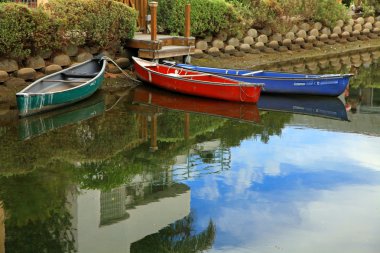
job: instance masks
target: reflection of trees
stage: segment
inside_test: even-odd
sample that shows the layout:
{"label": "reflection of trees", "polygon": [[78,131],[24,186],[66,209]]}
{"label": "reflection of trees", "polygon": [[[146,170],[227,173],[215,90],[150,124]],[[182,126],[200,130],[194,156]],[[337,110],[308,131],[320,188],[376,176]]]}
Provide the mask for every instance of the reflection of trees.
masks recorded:
{"label": "reflection of trees", "polygon": [[[108,190],[130,182],[137,175],[150,174],[152,179],[161,182],[172,180],[171,167],[178,155],[185,155],[198,143],[217,139],[221,141],[221,148],[226,149],[240,144],[243,140],[254,137],[267,142],[272,135],[279,135],[285,123],[289,121],[291,114],[267,112],[263,113],[260,125],[246,123],[198,114],[190,114],[189,136],[185,137],[184,112],[166,111],[158,116],[158,151],[149,152],[149,140],[140,136],[139,113],[121,110],[115,110],[83,122],[63,127],[58,130],[54,130],[26,141],[19,140],[16,128],[7,128],[1,132],[0,169],[0,196],[7,214],[6,227],[6,242],[8,251],[23,252],[60,252],[73,250],[73,240],[70,233],[70,216],[65,206],[67,191],[71,185],[79,184],[83,188]],[[204,232],[195,235],[192,229],[193,217],[190,216],[149,237],[149,243],[142,241],[135,244],[134,249],[138,252],[147,248],[150,242],[159,243],[161,252],[168,250],[190,252],[205,250],[212,245],[215,234],[215,227],[212,221]],[[214,161],[217,157],[209,152],[199,152],[199,156],[203,164]],[[148,121],[145,126],[149,128],[150,123]]]}
{"label": "reflection of trees", "polygon": [[28,174],[5,177],[0,177],[0,198],[6,211],[7,218],[5,222],[6,230],[6,247],[8,252],[70,252],[74,251],[74,242],[70,231],[71,227],[71,217],[66,207],[66,192],[71,181],[67,168],[68,164],[58,162],[46,164],[47,170],[36,170]]}
{"label": "reflection of trees", "polygon": [[222,127],[217,129],[211,134],[211,138],[220,138],[222,141],[224,146],[228,147],[239,146],[242,141],[252,137],[256,138],[260,138],[261,142],[267,143],[270,137],[274,135],[281,135],[282,130],[285,124],[289,122],[292,118],[292,114],[288,113],[274,112],[267,112],[261,115],[261,120],[260,124],[253,124],[242,122],[231,121],[227,121]]}
{"label": "reflection of trees", "polygon": [[350,84],[350,88],[380,88],[380,71],[379,73],[380,66],[380,62],[378,63],[372,63],[369,67],[365,67],[363,66],[358,69],[357,70],[357,75],[356,75],[351,79]]}
{"label": "reflection of trees", "polygon": [[190,147],[192,143],[181,142],[167,142],[159,143],[160,149],[153,153],[149,152],[149,143],[144,143],[135,148],[118,153],[116,156],[102,161],[82,164],[81,166],[75,169],[75,172],[78,182],[80,182],[82,188],[108,190],[124,184],[128,184],[132,180],[134,176],[141,174],[150,173],[159,178],[167,176],[165,174],[169,167],[174,163],[174,159],[176,155],[186,152]]}
{"label": "reflection of trees", "polygon": [[215,239],[216,229],[215,225],[211,220],[206,229],[196,235],[193,228],[194,218],[191,212],[190,215],[178,221],[159,231],[158,233],[150,235],[136,242],[131,245],[131,251],[132,253],[167,252],[180,252],[187,253],[202,252],[211,248]]}
{"label": "reflection of trees", "polygon": [[[252,137],[259,138],[266,143],[272,135],[280,135],[285,123],[290,121],[291,114],[274,112],[267,112],[262,115],[262,121],[260,125],[239,122],[216,117],[211,117],[204,115],[191,114],[190,119],[190,139],[184,138],[184,113],[180,112],[168,111],[158,116],[158,150],[153,153],[149,151],[149,142],[144,142],[132,148],[122,151],[111,157],[102,160],[82,163],[74,172],[77,176],[77,180],[81,183],[81,187],[86,188],[108,190],[123,184],[127,184],[136,175],[146,173],[151,173],[157,175],[157,177],[163,176],[174,163],[175,156],[186,154],[194,145],[198,143],[216,139],[222,139],[223,148],[227,148],[239,145],[241,141]],[[205,162],[211,159],[210,154],[200,154]]]}
{"label": "reflection of trees", "polygon": [[75,252],[73,235],[69,231],[71,228],[71,215],[65,210],[54,210],[57,212],[52,212],[47,220],[35,222],[29,222],[22,226],[16,226],[7,222],[5,223],[6,227],[6,245],[7,252],[21,252],[25,253],[32,252],[30,253],[41,252]]}
{"label": "reflection of trees", "polygon": [[[185,113],[167,110],[167,111],[158,117],[158,138],[162,141],[166,141],[184,139],[184,130],[185,132],[184,117]],[[195,137],[199,135],[208,133],[213,131],[223,126],[226,121],[226,119],[197,114],[191,114],[190,119],[190,127],[189,131],[190,133],[190,137]]]}
{"label": "reflection of trees", "polygon": [[9,128],[6,134],[1,138],[0,143],[2,147],[0,150],[0,173],[7,174],[24,173],[45,165],[50,161],[56,159],[73,163],[86,161],[103,160],[112,156],[119,151],[123,150],[125,146],[138,138],[138,126],[134,114],[124,114],[110,113],[90,120],[51,131],[26,141],[19,140],[18,133],[16,128]]}

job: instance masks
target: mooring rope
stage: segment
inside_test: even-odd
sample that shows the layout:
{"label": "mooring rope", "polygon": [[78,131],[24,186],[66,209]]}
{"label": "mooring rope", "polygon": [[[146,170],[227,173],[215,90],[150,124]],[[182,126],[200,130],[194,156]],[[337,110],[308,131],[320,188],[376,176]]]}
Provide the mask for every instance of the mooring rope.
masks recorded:
{"label": "mooring rope", "polygon": [[[102,56],[102,58],[101,59],[112,62],[127,78],[131,80],[136,82],[141,83],[141,81],[131,76],[120,67],[114,60],[107,56]],[[134,86],[135,87],[138,85]]]}
{"label": "mooring rope", "polygon": [[[110,107],[104,110],[107,111],[105,112],[112,110],[125,96],[126,95],[122,95],[122,96],[118,98],[116,102]],[[135,88],[135,87],[139,85],[134,85],[136,86],[131,86],[128,90]]]}
{"label": "mooring rope", "polygon": [[[242,92],[246,97],[250,98],[254,98],[258,95],[253,94],[255,95],[252,96],[248,94],[247,93],[243,88],[244,86],[247,87],[253,87],[250,85],[244,85],[247,83],[239,83],[240,95],[240,99],[243,103],[245,101],[242,97]],[[261,86],[263,87],[264,85],[260,83],[258,83],[252,86]]]}

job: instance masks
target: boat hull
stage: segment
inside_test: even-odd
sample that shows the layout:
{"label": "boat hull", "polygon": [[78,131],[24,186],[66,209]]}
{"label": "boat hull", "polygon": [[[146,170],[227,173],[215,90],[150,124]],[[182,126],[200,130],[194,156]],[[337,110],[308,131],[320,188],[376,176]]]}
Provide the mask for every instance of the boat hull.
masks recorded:
{"label": "boat hull", "polygon": [[[242,83],[234,80],[213,75],[202,75],[202,73],[180,69],[163,65],[159,65],[156,67],[151,69],[138,63],[142,60],[134,58],[135,62],[135,71],[139,79],[145,82],[164,89],[189,95],[205,97],[222,100],[238,102],[242,102],[257,103],[260,96],[261,86],[262,85]],[[174,75],[178,72],[193,77],[182,77]]]}
{"label": "boat hull", "polygon": [[[16,99],[20,117],[23,117],[42,112],[65,106],[75,103],[84,99],[94,94],[98,90],[102,83],[104,79],[105,65],[105,60],[103,66],[99,74],[94,78],[83,84],[76,87],[61,91],[57,92],[28,92],[22,91],[16,94]],[[56,76],[60,75],[60,73],[66,71],[64,70],[51,75],[52,79]],[[35,83],[31,84],[31,86],[37,84],[42,81],[36,81]],[[50,76],[42,78],[45,79],[49,79]],[[27,87],[25,90],[29,88]]]}
{"label": "boat hull", "polygon": [[351,74],[321,75],[308,75],[288,73],[264,71],[236,70],[212,68],[196,66],[185,64],[177,64],[176,66],[203,72],[216,74],[242,82],[255,83],[263,83],[264,85],[262,92],[265,93],[294,94],[320,95],[329,96],[338,96],[343,93],[348,86]]}

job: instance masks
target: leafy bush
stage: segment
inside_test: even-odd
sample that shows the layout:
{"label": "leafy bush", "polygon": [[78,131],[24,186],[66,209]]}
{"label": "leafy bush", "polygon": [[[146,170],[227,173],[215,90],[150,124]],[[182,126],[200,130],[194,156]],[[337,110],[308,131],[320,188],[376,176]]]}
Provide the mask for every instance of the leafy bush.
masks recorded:
{"label": "leafy bush", "polygon": [[335,0],[302,0],[304,1],[295,0],[226,0],[235,6],[235,7],[242,17],[243,16],[247,23],[257,28],[262,28],[266,26],[270,26],[275,31],[283,33],[287,31],[296,23],[302,20],[313,22],[320,22],[328,26],[332,27],[338,19],[348,20],[347,7],[339,3]]}
{"label": "leafy bush", "polygon": [[330,27],[334,26],[336,22],[337,21],[341,19],[342,20],[347,20],[348,18],[348,13],[346,7],[335,0],[310,0],[312,1],[316,1],[316,6],[314,15],[310,17],[313,21],[318,21]]}
{"label": "leafy bush", "polygon": [[136,27],[136,20],[137,14],[135,10],[124,4],[110,0],[94,0],[90,1],[86,0],[50,0],[45,6],[49,13],[60,25],[60,36],[62,43],[67,44],[95,46],[99,46],[103,48],[107,48],[124,39],[133,38]]}
{"label": "leafy bush", "polygon": [[363,5],[374,10],[374,13],[372,14],[380,13],[380,1],[378,0],[364,0],[363,3]]}
{"label": "leafy bush", "polygon": [[56,39],[55,35],[57,30],[57,26],[55,22],[49,18],[49,16],[40,9],[29,9],[26,5],[11,3],[0,3],[0,55],[5,55],[16,58],[22,58],[28,56],[39,48],[54,48],[56,45]]}
{"label": "leafy bush", "polygon": [[302,20],[316,22],[321,22],[328,26],[332,26],[340,19],[345,20],[348,18],[347,9],[344,5],[340,4],[335,0],[305,0],[301,1],[297,0],[265,0],[267,1],[259,0],[228,0],[231,1],[239,1],[246,4],[252,12],[253,17],[256,26],[271,26],[275,30],[281,31],[285,28],[290,28],[293,21]]}
{"label": "leafy bush", "polygon": [[221,31],[225,31],[229,34],[233,34],[238,32],[244,24],[244,20],[240,14],[236,10],[233,5],[228,3],[224,0],[159,0],[158,9],[158,24],[166,32],[174,34],[183,34],[184,30],[184,19],[185,5],[190,2],[191,6],[191,32],[193,36],[203,36],[211,34],[215,34]]}
{"label": "leafy bush", "polygon": [[21,59],[35,53],[39,50],[54,49],[62,48],[65,45],[69,44],[78,45],[99,46],[103,48],[109,48],[123,40],[129,38],[133,38],[136,27],[136,20],[137,14],[135,10],[121,3],[110,0],[52,0],[42,8],[30,9],[25,5],[13,3],[4,3],[0,2],[0,56],[4,56]]}

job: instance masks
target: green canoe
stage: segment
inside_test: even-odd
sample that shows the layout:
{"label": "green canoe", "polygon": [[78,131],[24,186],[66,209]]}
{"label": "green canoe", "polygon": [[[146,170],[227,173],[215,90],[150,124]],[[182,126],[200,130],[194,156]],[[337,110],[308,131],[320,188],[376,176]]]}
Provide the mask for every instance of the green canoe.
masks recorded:
{"label": "green canoe", "polygon": [[106,60],[102,59],[93,59],[63,70],[44,77],[34,82],[24,89],[16,94],[17,106],[19,111],[19,115],[22,117],[68,105],[82,100],[92,95],[101,85],[104,79],[104,75],[106,66]]}

